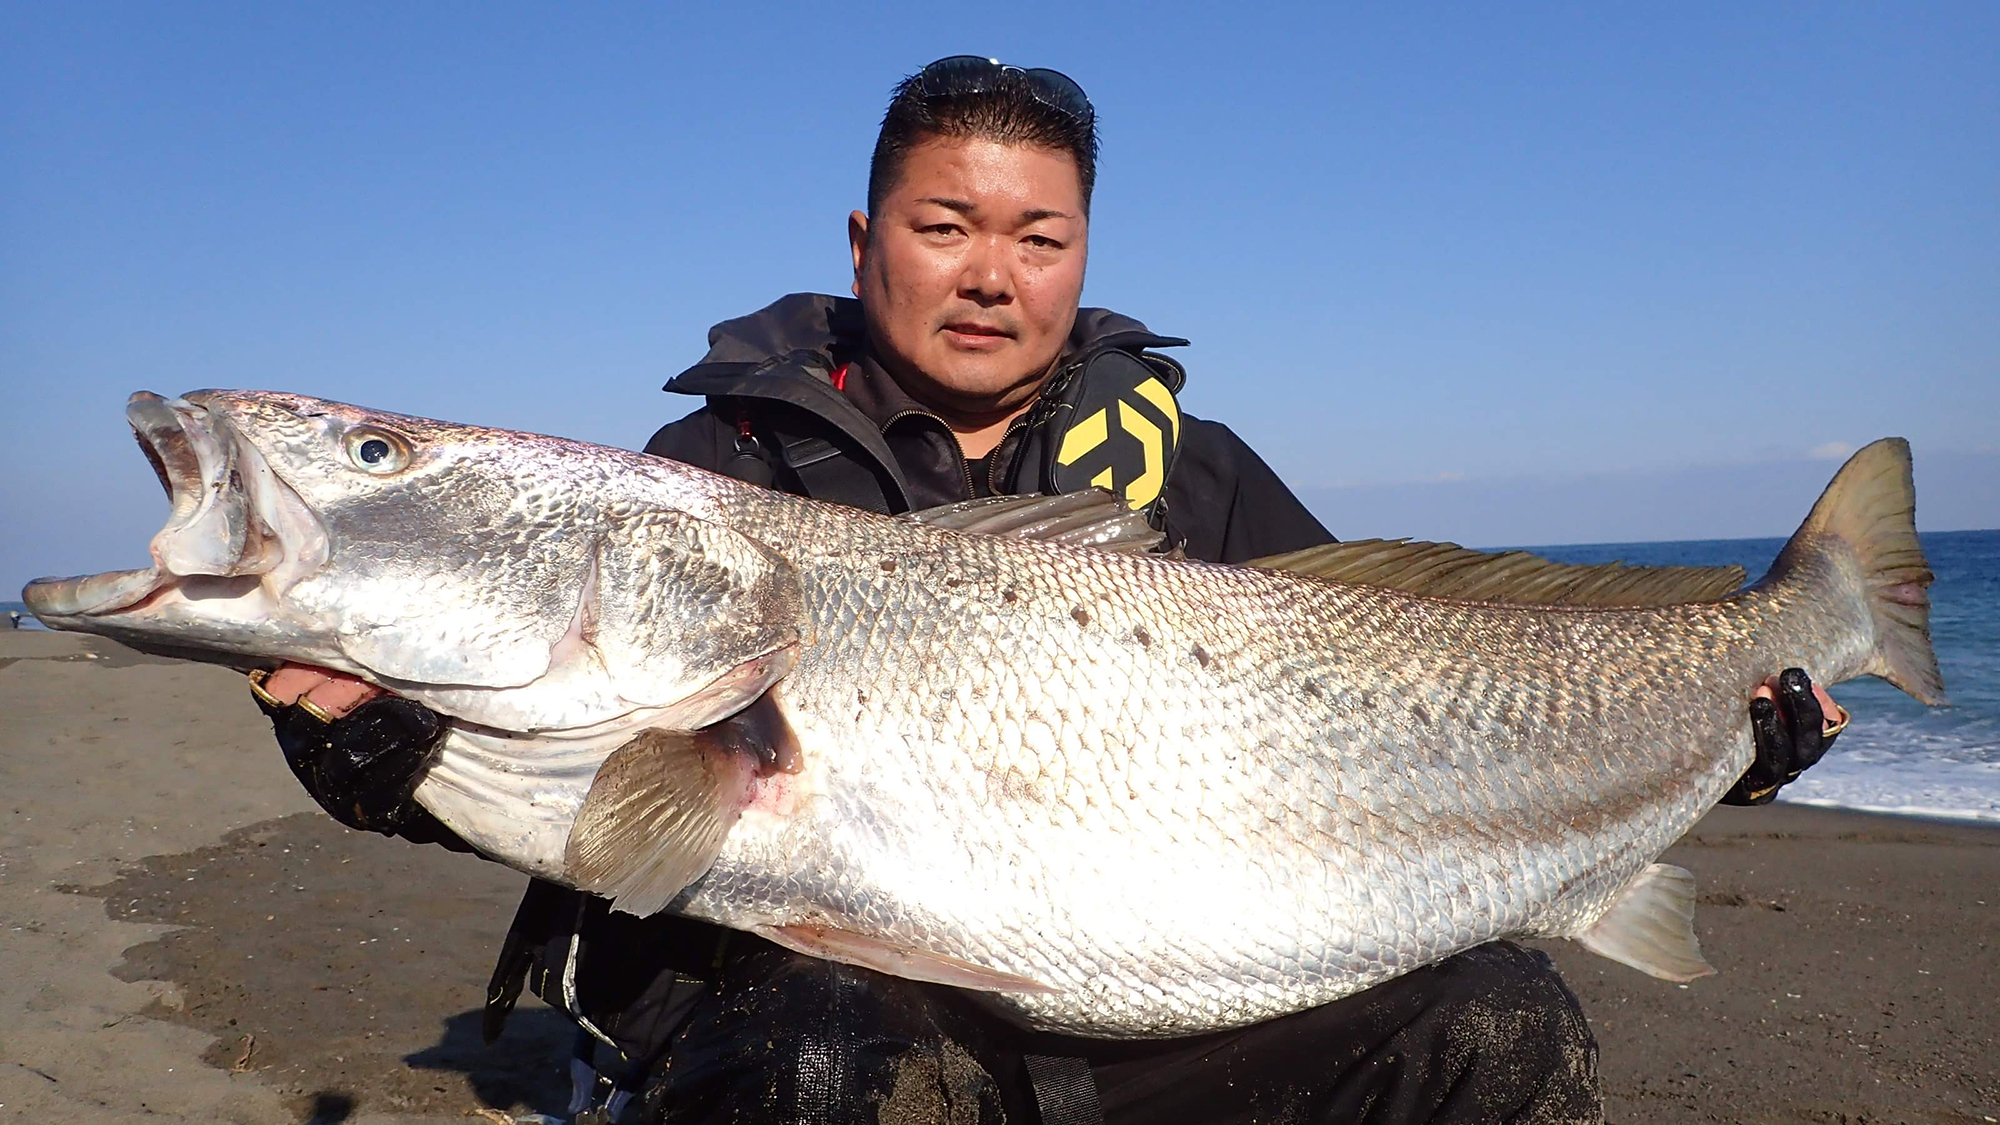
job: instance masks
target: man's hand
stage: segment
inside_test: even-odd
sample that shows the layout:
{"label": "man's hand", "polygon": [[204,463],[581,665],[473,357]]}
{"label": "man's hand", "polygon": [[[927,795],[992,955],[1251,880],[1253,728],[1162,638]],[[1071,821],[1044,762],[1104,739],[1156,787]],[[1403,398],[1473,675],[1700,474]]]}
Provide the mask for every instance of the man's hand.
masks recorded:
{"label": "man's hand", "polygon": [[450,834],[410,798],[439,745],[446,726],[440,716],[418,704],[386,693],[353,677],[321,669],[288,664],[269,674],[251,674],[252,692],[258,705],[270,719],[287,763],[311,796],[331,815],[349,827],[433,842]]}
{"label": "man's hand", "polygon": [[287,663],[263,678],[252,677],[259,701],[282,707],[297,704],[312,712],[317,711],[329,723],[350,713],[369,699],[384,694],[381,690],[353,676],[325,669]]}
{"label": "man's hand", "polygon": [[[1847,713],[1822,689],[1813,684],[1802,669],[1790,668],[1759,686],[1753,694],[1750,708],[1757,753],[1752,765],[1722,799],[1722,803],[1736,805],[1762,805],[1774,800],[1779,789],[1816,763],[1848,721]],[[1829,726],[1826,716],[1837,715],[1837,721]]]}

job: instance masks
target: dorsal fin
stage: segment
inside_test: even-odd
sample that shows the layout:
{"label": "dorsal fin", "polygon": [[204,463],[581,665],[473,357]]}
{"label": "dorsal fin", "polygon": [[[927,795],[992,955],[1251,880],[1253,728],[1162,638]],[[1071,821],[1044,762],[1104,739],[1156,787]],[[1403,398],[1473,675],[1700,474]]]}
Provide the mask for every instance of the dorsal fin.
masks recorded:
{"label": "dorsal fin", "polygon": [[1657,606],[1716,600],[1742,587],[1747,575],[1742,567],[1641,567],[1622,564],[1582,565],[1557,563],[1522,551],[1480,552],[1449,543],[1370,539],[1331,544],[1255,560],[1248,565],[1310,575],[1346,583],[1376,586],[1430,597],[1515,604],[1556,604],[1597,608]]}
{"label": "dorsal fin", "polygon": [[1107,489],[1095,489],[1059,495],[996,496],[963,501],[904,514],[902,519],[955,530],[1093,548],[1113,553],[1140,554],[1156,552],[1164,542],[1163,534],[1151,527],[1144,516]]}

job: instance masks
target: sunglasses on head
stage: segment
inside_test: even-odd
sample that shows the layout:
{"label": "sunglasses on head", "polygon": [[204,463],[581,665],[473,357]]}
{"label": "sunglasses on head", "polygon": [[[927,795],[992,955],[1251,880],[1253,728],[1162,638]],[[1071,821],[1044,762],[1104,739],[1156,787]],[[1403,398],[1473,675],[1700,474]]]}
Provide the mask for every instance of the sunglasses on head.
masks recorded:
{"label": "sunglasses on head", "polygon": [[918,90],[926,99],[984,93],[996,88],[1010,75],[1019,77],[1031,98],[1080,122],[1090,122],[1094,117],[1094,110],[1081,87],[1072,79],[1058,71],[1045,68],[1026,69],[1001,63],[997,60],[975,55],[956,55],[937,60],[924,67],[917,75]]}

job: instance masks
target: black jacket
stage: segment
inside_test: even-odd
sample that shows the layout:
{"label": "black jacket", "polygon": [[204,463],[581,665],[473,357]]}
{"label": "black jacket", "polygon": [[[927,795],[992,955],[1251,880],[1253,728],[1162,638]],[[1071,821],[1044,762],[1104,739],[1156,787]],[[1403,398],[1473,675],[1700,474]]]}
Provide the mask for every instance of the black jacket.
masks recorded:
{"label": "black jacket", "polygon": [[[868,353],[859,301],[813,294],[793,294],[747,316],[711,328],[709,354],[665,385],[666,391],[707,397],[707,406],[656,431],[645,451],[750,480],[759,470],[771,474],[757,483],[887,513],[917,510],[972,497],[962,450],[946,424],[911,398]],[[1192,558],[1234,563],[1332,541],[1332,537],[1255,453],[1224,425],[1183,416],[1179,454],[1166,485],[1166,531]],[[1109,341],[1136,353],[1182,341],[1155,336],[1138,321],[1101,308],[1080,310],[1066,356]],[[1017,422],[993,453],[987,491],[1006,492],[1018,473],[1023,429]],[[833,373],[847,367],[843,388],[834,388]],[[745,425],[761,453],[747,449]]]}
{"label": "black jacket", "polygon": [[[708,356],[665,384],[666,391],[706,396],[707,405],[656,432],[645,451],[780,489],[888,513],[917,510],[972,497],[962,450],[946,424],[914,402],[868,354],[860,307],[854,299],[797,293],[711,330]],[[696,988],[719,968],[723,949],[752,950],[763,944],[704,923],[663,915],[643,919],[609,913],[604,902],[537,880],[520,905],[489,990],[488,1035],[494,1035],[523,982],[550,1004],[571,1013],[641,1066],[663,1050]],[[1332,537],[1253,451],[1223,425],[1182,416],[1180,450],[1165,485],[1167,533],[1194,559],[1234,563],[1332,541]],[[1065,355],[1108,342],[1135,351],[1182,342],[1152,335],[1137,321],[1100,309],[1081,310]],[[991,456],[993,492],[1005,492],[1023,444],[1016,426]],[[848,373],[837,390],[832,375],[845,364]]]}

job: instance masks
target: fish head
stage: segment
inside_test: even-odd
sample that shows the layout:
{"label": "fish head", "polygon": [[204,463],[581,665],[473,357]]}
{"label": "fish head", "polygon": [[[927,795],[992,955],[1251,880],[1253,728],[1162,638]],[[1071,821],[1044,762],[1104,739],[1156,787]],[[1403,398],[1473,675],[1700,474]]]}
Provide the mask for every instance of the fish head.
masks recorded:
{"label": "fish head", "polygon": [[460,719],[509,732],[590,732],[650,725],[689,727],[729,714],[782,674],[800,616],[782,559],[721,525],[720,478],[658,459],[542,436],[413,418],[290,394],[209,390],[169,399],[144,391],[131,397],[126,416],[168,493],[172,514],[150,543],[150,567],[78,578],[37,580],[23,591],[28,606],[49,626],[104,634],[139,648],[249,668],[291,661],[345,671]]}

